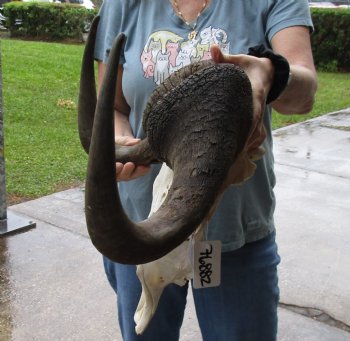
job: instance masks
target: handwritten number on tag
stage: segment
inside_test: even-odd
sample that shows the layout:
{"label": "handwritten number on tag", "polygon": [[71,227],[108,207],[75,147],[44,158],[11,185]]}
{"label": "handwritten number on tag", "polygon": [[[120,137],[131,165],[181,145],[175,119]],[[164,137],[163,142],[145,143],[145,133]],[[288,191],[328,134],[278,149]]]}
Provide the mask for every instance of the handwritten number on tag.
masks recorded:
{"label": "handwritten number on tag", "polygon": [[221,241],[195,241],[193,248],[193,286],[195,289],[204,288],[214,287],[220,285],[221,261]]}
{"label": "handwritten number on tag", "polygon": [[200,256],[198,260],[199,264],[199,272],[201,284],[203,286],[205,286],[205,284],[210,284],[211,282],[212,268],[212,263],[211,263],[213,248],[212,244],[210,244],[210,249],[206,249],[205,251],[200,253]]}

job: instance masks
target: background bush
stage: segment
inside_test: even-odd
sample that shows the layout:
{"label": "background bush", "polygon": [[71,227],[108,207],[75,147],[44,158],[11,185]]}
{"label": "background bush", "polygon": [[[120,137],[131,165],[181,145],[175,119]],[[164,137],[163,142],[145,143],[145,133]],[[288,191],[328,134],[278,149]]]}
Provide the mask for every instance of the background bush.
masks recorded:
{"label": "background bush", "polygon": [[11,2],[4,5],[4,16],[7,18],[6,25],[10,31],[12,37],[24,37],[48,40],[61,40],[65,39],[82,40],[82,34],[87,28],[93,17],[97,14],[97,10],[90,10],[78,5],[54,3],[22,2]]}
{"label": "background bush", "polygon": [[312,41],[312,46],[315,63],[318,69],[326,71],[350,71],[350,9],[312,8],[311,12],[315,30],[311,37]]}
{"label": "background bush", "polygon": [[[8,18],[6,24],[10,31],[12,37],[21,37],[34,38],[44,40],[81,40],[82,34],[87,28],[92,19],[97,13],[98,9],[90,10],[78,5],[49,3],[24,2],[11,2],[4,5],[4,15]],[[319,70],[328,71],[350,71],[350,9],[315,8],[311,8],[315,31],[311,37],[312,41],[312,48],[316,66]],[[100,5],[100,0],[94,0],[96,6]]]}

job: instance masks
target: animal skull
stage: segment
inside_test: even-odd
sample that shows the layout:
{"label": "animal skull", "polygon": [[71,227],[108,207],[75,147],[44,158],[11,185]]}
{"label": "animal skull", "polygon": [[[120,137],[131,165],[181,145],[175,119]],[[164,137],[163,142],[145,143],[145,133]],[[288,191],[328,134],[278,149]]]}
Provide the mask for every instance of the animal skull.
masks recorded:
{"label": "animal skull", "polygon": [[[149,263],[137,265],[137,274],[142,286],[142,292],[134,317],[136,325],[135,330],[137,334],[142,334],[155,314],[158,303],[163,291],[169,284],[173,283],[183,287],[193,276],[191,254],[192,240],[202,240],[204,236],[203,232],[208,220],[206,218],[198,227],[192,236],[166,255],[156,260]],[[236,160],[234,169],[231,180],[232,184],[238,185],[249,179],[254,173],[256,166],[253,162],[261,158],[264,152],[261,147],[249,153],[243,151]],[[164,163],[153,185],[153,198],[150,215],[157,211],[165,199],[171,186],[173,178],[173,171]]]}
{"label": "animal skull", "polygon": [[[260,148],[248,153],[245,148],[252,118],[252,94],[249,80],[243,71],[233,65],[223,64],[216,65],[209,61],[192,64],[173,74],[159,86],[151,97],[144,113],[144,127],[147,137],[138,144],[131,147],[115,146],[113,123],[115,84],[117,76],[116,72],[124,37],[120,35],[112,48],[99,98],[96,99],[93,53],[99,17],[95,17],[84,52],[81,75],[78,116],[79,135],[84,149],[90,155],[86,185],[86,215],[88,230],[93,244],[105,255],[116,262],[137,264],[137,274],[142,285],[142,294],[135,314],[136,330],[138,334],[144,331],[154,314],[164,288],[171,283],[183,285],[192,278],[192,263],[189,257],[191,245],[190,238],[197,240],[202,239],[204,228],[212,215],[223,193],[228,186],[241,183],[253,174],[256,167],[253,162],[261,157],[264,152]],[[163,166],[154,184],[152,209],[149,218],[137,225],[133,224],[123,212],[115,184],[115,161],[148,164],[154,162],[163,162]],[[182,216],[174,216],[173,212],[181,212]],[[213,100],[213,93],[220,100]],[[183,131],[187,136],[178,133]],[[178,114],[185,113],[185,117]]]}
{"label": "animal skull", "polygon": [[[244,150],[252,122],[252,91],[250,82],[243,70],[231,64],[215,64],[210,61],[194,63],[173,74],[160,85],[152,95],[144,112],[143,123],[147,138],[133,147],[116,148],[114,141],[114,100],[119,58],[125,37],[121,34],[116,40],[111,50],[98,100],[96,98],[93,64],[93,54],[95,35],[98,22],[97,17],[92,26],[83,59],[79,105],[79,130],[81,141],[89,156],[85,196],[85,212],[90,238],[97,249],[113,261],[130,264],[141,264],[150,262],[165,255],[185,241],[209,215],[214,209],[221,194],[232,182],[236,159]],[[155,161],[164,162],[174,171],[174,178],[166,198],[160,208],[146,220],[137,224],[132,223],[123,211],[115,181],[115,160],[121,161],[126,160],[140,164],[147,164]]]}

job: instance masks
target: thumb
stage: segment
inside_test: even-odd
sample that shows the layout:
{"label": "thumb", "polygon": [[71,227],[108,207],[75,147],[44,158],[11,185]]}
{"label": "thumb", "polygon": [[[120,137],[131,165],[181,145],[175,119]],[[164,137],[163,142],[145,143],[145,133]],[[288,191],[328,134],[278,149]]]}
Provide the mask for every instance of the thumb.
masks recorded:
{"label": "thumb", "polygon": [[243,55],[229,55],[223,54],[219,46],[215,44],[211,46],[210,50],[212,58],[215,63],[229,63],[237,65],[242,67],[247,64],[248,60],[247,61],[247,56]]}
{"label": "thumb", "polygon": [[119,145],[130,146],[137,144],[140,140],[141,139],[135,138],[131,136],[123,135],[125,136],[115,136],[115,143]]}
{"label": "thumb", "polygon": [[219,46],[215,44],[213,45],[212,45],[210,49],[211,55],[212,58],[215,63],[218,63],[225,62],[225,57],[222,52]]}

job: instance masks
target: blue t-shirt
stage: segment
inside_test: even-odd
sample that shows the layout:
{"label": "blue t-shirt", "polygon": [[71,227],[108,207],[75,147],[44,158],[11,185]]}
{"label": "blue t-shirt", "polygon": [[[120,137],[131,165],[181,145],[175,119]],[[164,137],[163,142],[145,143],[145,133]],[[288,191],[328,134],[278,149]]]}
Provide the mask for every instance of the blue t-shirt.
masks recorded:
{"label": "blue t-shirt", "polygon": [[[125,98],[131,109],[129,120],[135,137],[144,137],[142,126],[142,114],[149,96],[156,86],[176,70],[192,62],[210,58],[210,46],[217,43],[224,53],[236,54],[248,52],[249,47],[261,44],[269,46],[272,38],[278,31],[291,26],[305,26],[312,27],[312,23],[307,0],[213,0],[198,18],[195,38],[190,33],[194,30],[176,15],[169,1],[165,0],[104,0],[100,12],[101,20],[99,26],[95,51],[95,58],[106,62],[113,40],[120,32],[124,32],[127,38],[122,59],[123,67],[123,91]],[[274,230],[273,214],[275,206],[275,199],[273,191],[275,180],[273,165],[271,126],[271,108],[268,106],[263,120],[267,130],[267,136],[264,146],[266,152],[263,158],[257,162],[257,169],[253,177],[242,185],[229,188],[225,193],[206,231],[207,238],[214,240],[218,239],[222,241],[223,251],[235,250],[248,242],[259,240]],[[132,181],[119,183],[120,196],[124,207],[131,219],[138,221],[145,219],[149,213],[152,197],[152,184],[159,170],[159,166],[152,166],[152,172],[144,177]]]}

